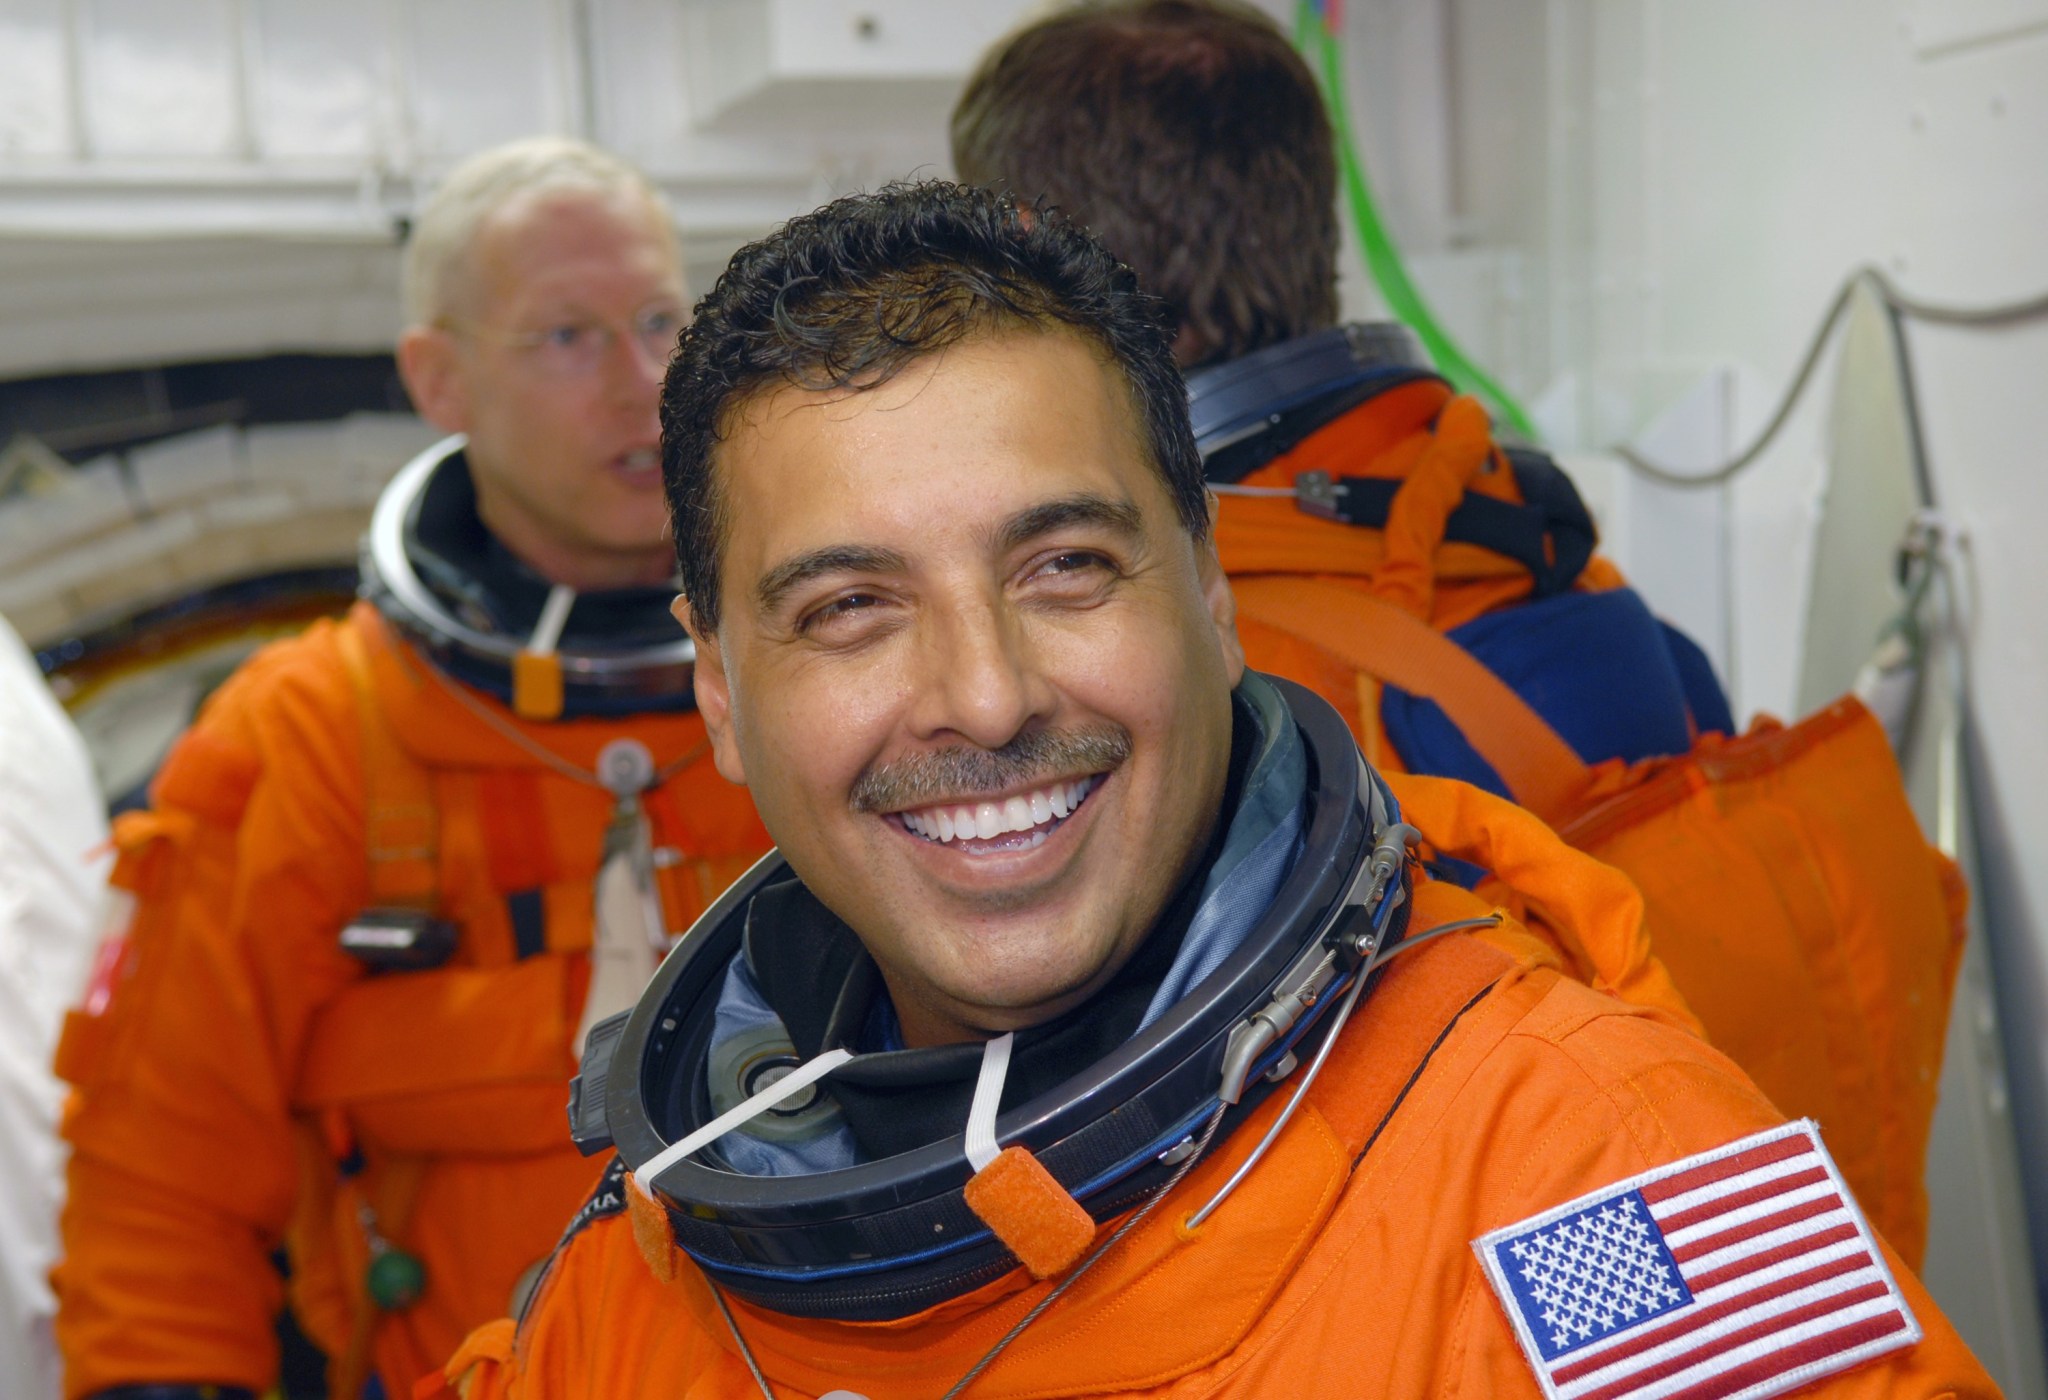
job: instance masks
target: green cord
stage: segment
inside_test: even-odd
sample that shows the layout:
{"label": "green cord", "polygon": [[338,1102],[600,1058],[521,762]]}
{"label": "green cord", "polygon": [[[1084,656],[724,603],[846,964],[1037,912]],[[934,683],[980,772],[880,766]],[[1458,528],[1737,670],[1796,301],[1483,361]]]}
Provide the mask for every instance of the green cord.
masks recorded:
{"label": "green cord", "polygon": [[1368,270],[1394,314],[1415,331],[1439,369],[1460,389],[1483,398],[1521,436],[1533,442],[1538,434],[1522,405],[1468,357],[1437,320],[1410,279],[1399,252],[1380,217],[1363,166],[1353,145],[1345,101],[1341,43],[1325,21],[1315,0],[1301,0],[1297,10],[1296,41],[1319,71],[1323,93],[1337,141],[1341,177]]}

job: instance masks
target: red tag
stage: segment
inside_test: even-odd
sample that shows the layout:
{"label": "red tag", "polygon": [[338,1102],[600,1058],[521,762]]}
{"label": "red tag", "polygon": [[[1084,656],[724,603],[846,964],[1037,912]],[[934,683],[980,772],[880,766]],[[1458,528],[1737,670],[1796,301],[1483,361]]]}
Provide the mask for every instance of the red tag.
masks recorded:
{"label": "red tag", "polygon": [[110,1003],[117,983],[126,969],[131,942],[125,934],[112,934],[102,940],[96,952],[83,1000],[83,1011],[89,1018],[102,1015]]}

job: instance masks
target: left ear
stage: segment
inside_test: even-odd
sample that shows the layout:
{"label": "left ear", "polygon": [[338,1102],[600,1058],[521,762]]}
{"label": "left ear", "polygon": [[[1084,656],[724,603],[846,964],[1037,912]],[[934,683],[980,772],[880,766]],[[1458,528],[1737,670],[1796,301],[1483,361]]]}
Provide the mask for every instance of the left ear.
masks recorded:
{"label": "left ear", "polygon": [[433,326],[411,326],[401,335],[394,353],[400,377],[416,410],[422,418],[444,433],[467,432],[472,425],[468,389],[457,345],[449,331]]}
{"label": "left ear", "polygon": [[1215,529],[1218,501],[1212,492],[1209,497],[1210,530],[1207,537],[1196,543],[1198,579],[1212,624],[1215,628],[1230,683],[1233,688],[1239,683],[1246,668],[1245,653],[1237,632],[1235,600],[1215,546]]}
{"label": "left ear", "polygon": [[696,655],[693,670],[693,686],[698,710],[704,721],[717,770],[729,781],[744,787],[747,781],[732,722],[730,683],[716,633],[700,626],[685,596],[677,595],[670,610],[695,643]]}

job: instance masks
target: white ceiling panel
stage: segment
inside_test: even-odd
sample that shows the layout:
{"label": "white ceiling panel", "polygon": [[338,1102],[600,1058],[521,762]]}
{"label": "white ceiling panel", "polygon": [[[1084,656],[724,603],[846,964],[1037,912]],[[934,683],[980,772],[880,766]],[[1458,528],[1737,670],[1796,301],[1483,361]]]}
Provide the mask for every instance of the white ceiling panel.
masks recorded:
{"label": "white ceiling panel", "polygon": [[252,123],[261,155],[278,158],[374,156],[390,148],[396,116],[390,94],[391,37],[384,7],[333,3],[329,0],[256,0]]}
{"label": "white ceiling panel", "polygon": [[406,93],[413,106],[418,153],[428,158],[456,156],[530,133],[576,131],[577,118],[568,88],[573,59],[559,27],[562,21],[552,0],[419,0],[405,7]]}
{"label": "white ceiling panel", "polygon": [[239,154],[242,144],[240,48],[243,39],[232,0],[182,0],[177,5],[155,0],[75,0],[90,152],[97,157],[227,157]]}
{"label": "white ceiling panel", "polygon": [[71,142],[64,5],[61,0],[9,0],[0,6],[0,156],[57,156],[69,152]]}

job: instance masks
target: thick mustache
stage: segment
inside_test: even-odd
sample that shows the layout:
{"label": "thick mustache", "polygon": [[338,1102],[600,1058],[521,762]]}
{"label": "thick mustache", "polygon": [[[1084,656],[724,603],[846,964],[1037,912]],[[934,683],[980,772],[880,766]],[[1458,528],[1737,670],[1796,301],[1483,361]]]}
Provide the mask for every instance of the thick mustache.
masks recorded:
{"label": "thick mustache", "polygon": [[1059,778],[1108,771],[1128,759],[1133,744],[1128,730],[1119,725],[1106,724],[1081,729],[1027,731],[996,750],[959,746],[910,755],[864,772],[854,783],[848,801],[855,812],[888,813],[991,795]]}

